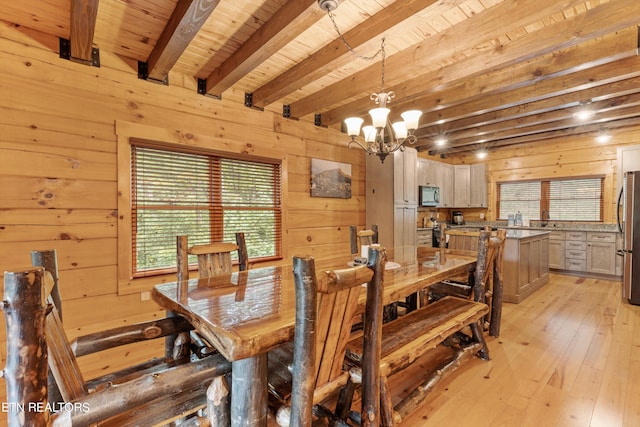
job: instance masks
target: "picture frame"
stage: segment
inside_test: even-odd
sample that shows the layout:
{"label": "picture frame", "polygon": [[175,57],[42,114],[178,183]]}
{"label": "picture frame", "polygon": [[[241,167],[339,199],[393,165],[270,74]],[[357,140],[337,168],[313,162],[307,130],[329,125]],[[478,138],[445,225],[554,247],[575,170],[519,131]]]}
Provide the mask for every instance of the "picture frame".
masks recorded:
{"label": "picture frame", "polygon": [[351,187],[351,164],[312,158],[311,161],[310,197],[320,197],[350,199],[352,194]]}

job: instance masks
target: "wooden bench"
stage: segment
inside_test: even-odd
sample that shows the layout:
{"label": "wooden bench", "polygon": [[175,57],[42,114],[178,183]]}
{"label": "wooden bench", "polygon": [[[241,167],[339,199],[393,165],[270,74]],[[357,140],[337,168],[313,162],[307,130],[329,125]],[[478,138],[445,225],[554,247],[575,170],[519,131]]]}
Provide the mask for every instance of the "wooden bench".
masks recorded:
{"label": "wooden bench", "polygon": [[[370,413],[363,413],[362,425],[376,425],[393,426],[424,402],[428,394],[444,375],[455,370],[461,364],[476,355],[485,360],[489,360],[489,351],[484,338],[481,325],[483,317],[489,312],[489,307],[484,303],[466,299],[448,296],[411,312],[393,321],[382,324],[380,320],[382,311],[382,287],[373,294],[367,296],[364,341],[356,336],[349,343],[347,347],[348,360],[365,372],[372,370],[371,362],[379,369],[379,373],[373,381],[366,381],[363,375],[363,387],[368,395],[378,395],[380,414],[377,408],[369,408]],[[391,400],[388,377],[406,368],[441,344],[445,344],[455,350],[453,356],[433,373],[426,376],[421,384],[415,388],[394,407]],[[484,260],[479,260],[475,273],[479,284],[484,272]],[[370,348],[378,348],[379,352],[372,360],[364,360],[363,357]],[[483,243],[486,247],[488,239],[484,239]]]}

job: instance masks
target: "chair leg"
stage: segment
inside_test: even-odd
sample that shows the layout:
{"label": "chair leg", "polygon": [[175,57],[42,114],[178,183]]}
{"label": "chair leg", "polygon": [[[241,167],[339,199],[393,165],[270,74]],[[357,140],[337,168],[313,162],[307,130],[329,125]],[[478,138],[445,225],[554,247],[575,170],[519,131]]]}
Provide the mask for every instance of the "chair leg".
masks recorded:
{"label": "chair leg", "polygon": [[473,336],[473,340],[481,345],[482,347],[478,352],[478,356],[484,360],[490,360],[488,347],[483,334],[483,328],[479,323],[484,321],[481,319],[478,321],[474,322],[469,325]]}
{"label": "chair leg", "polygon": [[355,391],[358,386],[352,379],[351,374],[346,384],[340,391],[336,405],[335,414],[336,418],[342,420],[346,420],[349,416],[350,411],[353,401]]}
{"label": "chair leg", "polygon": [[207,390],[207,400],[208,418],[212,426],[229,426],[231,422],[230,413],[230,395],[228,385],[223,374],[213,379]]}
{"label": "chair leg", "polygon": [[387,377],[381,377],[380,380],[380,427],[393,427],[395,423],[394,422],[394,410],[391,398],[391,393]]}

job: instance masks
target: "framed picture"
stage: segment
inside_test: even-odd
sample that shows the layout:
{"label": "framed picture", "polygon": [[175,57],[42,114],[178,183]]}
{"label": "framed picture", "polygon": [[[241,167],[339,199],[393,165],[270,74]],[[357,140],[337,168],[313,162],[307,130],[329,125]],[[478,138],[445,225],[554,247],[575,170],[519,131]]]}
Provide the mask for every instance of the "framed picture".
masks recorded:
{"label": "framed picture", "polygon": [[346,199],[351,198],[351,164],[311,158],[311,197],[342,198]]}

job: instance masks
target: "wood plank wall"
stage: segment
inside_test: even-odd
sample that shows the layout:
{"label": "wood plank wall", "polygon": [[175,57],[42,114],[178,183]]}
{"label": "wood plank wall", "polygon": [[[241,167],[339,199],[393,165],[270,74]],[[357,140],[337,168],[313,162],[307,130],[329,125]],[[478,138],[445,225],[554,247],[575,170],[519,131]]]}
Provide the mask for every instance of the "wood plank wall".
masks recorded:
{"label": "wood plank wall", "polygon": [[[58,252],[65,322],[70,336],[160,315],[158,308],[144,293],[119,294],[117,276],[118,240],[116,122],[134,123],[167,132],[206,137],[213,149],[260,154],[282,159],[289,174],[285,175],[286,227],[283,232],[284,263],[295,254],[321,257],[349,252],[349,225],[356,224],[363,228],[365,219],[364,184],[364,155],[358,150],[346,148],[347,137],[336,130],[282,118],[281,111],[260,111],[244,107],[241,93],[225,93],[222,100],[198,95],[193,78],[171,74],[168,87],[137,79],[137,65],[101,51],[101,68],[80,65],[57,57],[58,39],[0,21],[0,199],[0,267],[3,271],[30,264],[30,250],[55,248]],[[327,159],[352,164],[352,199],[310,198],[310,158]],[[4,364],[4,320],[0,326],[0,349]],[[126,349],[113,357],[125,356]]]}
{"label": "wood plank wall", "polygon": [[[364,156],[358,151],[347,149],[345,136],[336,131],[282,118],[278,111],[255,111],[242,106],[242,93],[225,93],[223,101],[196,95],[195,82],[189,77],[171,74],[168,87],[137,79],[136,64],[101,52],[101,68],[90,67],[58,59],[58,39],[0,22],[0,190],[0,267],[4,270],[29,263],[29,250],[57,248],[60,260],[60,276],[68,332],[72,336],[161,314],[156,305],[140,294],[119,295],[117,279],[117,174],[115,121],[123,121],[186,134],[204,135],[213,140],[213,149],[242,146],[244,150],[280,153],[287,166],[286,186],[287,220],[284,232],[284,262],[294,254],[310,253],[319,257],[348,251],[348,225],[364,225]],[[615,222],[616,146],[640,143],[640,128],[614,133],[614,140],[606,145],[597,145],[590,137],[548,140],[491,153],[487,159],[489,182],[489,209],[465,211],[466,219],[479,219],[479,212],[486,212],[488,219],[494,219],[495,183],[502,180],[605,174],[607,191],[605,222]],[[310,161],[312,157],[351,163],[353,176],[353,196],[350,200],[311,198],[308,191]],[[477,163],[476,157],[465,156],[445,161],[455,163]],[[4,321],[2,317],[0,328],[0,350],[4,364]],[[124,350],[109,357],[122,357],[131,353]],[[95,364],[109,365],[108,358]]]}
{"label": "wood plank wall", "polygon": [[[489,155],[485,160],[478,160],[474,153],[443,159],[423,153],[418,154],[428,159],[455,164],[475,164],[484,162],[487,166],[488,194],[488,209],[462,209],[466,221],[480,221],[480,213],[484,213],[487,220],[496,220],[496,194],[498,182],[549,178],[580,177],[595,175],[605,176],[604,223],[616,223],[617,183],[617,147],[640,144],[640,123],[636,128],[611,129],[612,140],[604,145],[594,141],[595,133],[544,140],[494,151],[488,149]],[[425,210],[419,214],[419,225],[423,216],[429,213]],[[444,217],[449,218],[450,210],[443,210]]]}

